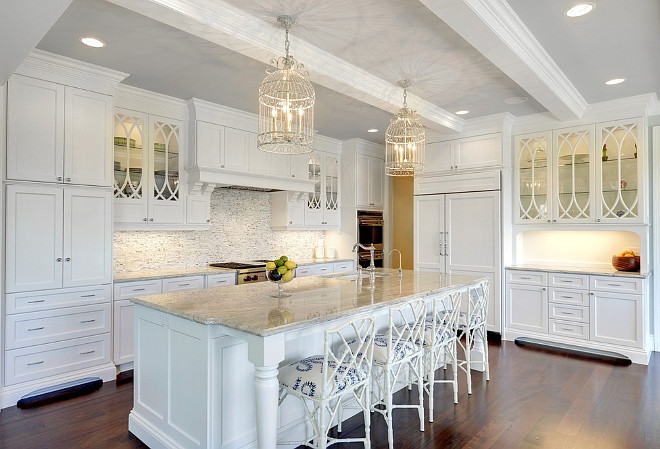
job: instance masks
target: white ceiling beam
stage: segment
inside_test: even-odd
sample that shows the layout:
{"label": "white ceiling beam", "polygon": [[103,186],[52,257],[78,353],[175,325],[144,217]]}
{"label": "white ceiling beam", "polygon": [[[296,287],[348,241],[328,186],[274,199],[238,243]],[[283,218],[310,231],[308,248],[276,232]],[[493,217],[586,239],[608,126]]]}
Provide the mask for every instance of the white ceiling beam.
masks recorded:
{"label": "white ceiling beam", "polygon": [[[284,32],[275,26],[219,0],[107,0],[113,3],[207,40],[267,64],[276,56],[284,56]],[[402,106],[402,88],[382,79],[296,37],[294,28],[290,36],[292,54],[301,62],[310,73],[312,81],[363,102],[387,111],[394,112]],[[409,102],[413,104],[426,125],[443,132],[460,132],[464,123],[463,119],[421,98],[408,94]]]}
{"label": "white ceiling beam", "polygon": [[21,63],[36,46],[73,0],[22,0],[20,1],[10,1],[2,2],[0,18],[0,69],[0,86],[4,84]]}
{"label": "white ceiling beam", "polygon": [[558,119],[563,121],[579,119],[586,110],[587,102],[505,0],[420,0],[424,5],[446,23],[501,70],[545,107]]}

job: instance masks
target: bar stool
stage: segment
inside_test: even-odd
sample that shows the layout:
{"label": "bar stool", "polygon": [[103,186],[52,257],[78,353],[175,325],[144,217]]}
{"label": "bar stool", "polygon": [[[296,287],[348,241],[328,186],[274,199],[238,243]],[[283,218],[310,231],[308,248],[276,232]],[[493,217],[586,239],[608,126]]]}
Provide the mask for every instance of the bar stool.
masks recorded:
{"label": "bar stool", "polygon": [[[422,344],[427,306],[425,299],[413,299],[389,309],[389,315],[388,328],[385,334],[376,334],[375,339],[372,376],[375,386],[373,391],[376,395],[372,410],[384,415],[388,428],[388,438],[389,448],[393,449],[393,430],[392,413],[394,408],[417,408],[420,421],[420,431],[424,431],[423,382],[424,375],[423,366],[424,349]],[[413,372],[418,384],[419,404],[393,404],[393,395],[396,382],[400,375],[409,371]]]}
{"label": "bar stool", "polygon": [[[471,370],[471,366],[475,364],[481,364],[484,368],[486,380],[489,381],[488,346],[487,337],[486,322],[488,313],[489,291],[489,281],[485,280],[478,283],[468,286],[467,303],[467,311],[460,314],[457,327],[458,333],[458,343],[464,351],[465,359],[458,361],[458,365],[467,375],[468,394],[472,394]],[[473,361],[471,352],[474,348],[475,339],[483,341],[484,355],[483,360]],[[465,337],[465,344],[461,341]]]}
{"label": "bar stool", "polygon": [[[281,442],[277,444],[287,444],[304,445],[309,447],[323,449],[336,442],[363,442],[365,448],[371,448],[370,431],[370,381],[374,343],[375,323],[374,318],[364,317],[351,320],[336,328],[324,330],[324,353],[299,360],[280,368],[278,377],[281,391],[280,396],[280,405],[287,395],[295,396],[300,399],[314,432],[313,441]],[[329,438],[328,433],[343,397],[352,394],[363,411],[365,427],[365,438]]]}
{"label": "bar stool", "polygon": [[[429,398],[429,422],[433,422],[434,398],[434,385],[440,383],[449,383],[453,385],[454,403],[458,403],[457,348],[457,336],[456,332],[460,311],[461,293],[458,289],[443,294],[433,300],[432,311],[430,315],[426,317],[426,322],[423,343],[425,355],[425,390]],[[436,370],[442,365],[446,366],[449,361],[452,366],[452,379],[435,379]]]}

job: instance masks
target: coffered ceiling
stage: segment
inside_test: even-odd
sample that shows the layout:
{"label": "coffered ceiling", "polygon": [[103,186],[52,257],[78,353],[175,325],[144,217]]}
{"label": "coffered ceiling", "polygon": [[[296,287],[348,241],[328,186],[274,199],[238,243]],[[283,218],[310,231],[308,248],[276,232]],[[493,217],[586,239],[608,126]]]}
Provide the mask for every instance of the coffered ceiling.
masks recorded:
{"label": "coffered ceiling", "polygon": [[[284,31],[276,26],[276,17],[282,13],[297,16],[297,23],[291,32],[291,53],[305,65],[318,93],[315,126],[321,134],[342,139],[358,137],[381,143],[392,113],[402,105],[402,92],[395,81],[405,78],[412,80],[407,104],[420,112],[427,127],[446,134],[462,131],[466,120],[507,112],[517,116],[543,112],[565,121],[579,118],[589,104],[627,96],[660,91],[660,58],[656,57],[660,42],[660,3],[656,0],[598,0],[592,14],[571,20],[562,13],[576,1],[500,0],[74,0],[36,46],[41,49],[132,74],[124,83],[184,99],[195,97],[251,112],[257,112],[257,90],[268,61],[284,53]],[[108,43],[104,49],[90,49],[77,41],[81,35],[93,35]],[[619,86],[604,86],[604,80],[621,76],[628,80]],[[507,104],[510,97],[528,97],[525,103]],[[470,110],[469,115],[456,116],[458,110]],[[379,133],[367,134],[367,128],[378,128]]]}

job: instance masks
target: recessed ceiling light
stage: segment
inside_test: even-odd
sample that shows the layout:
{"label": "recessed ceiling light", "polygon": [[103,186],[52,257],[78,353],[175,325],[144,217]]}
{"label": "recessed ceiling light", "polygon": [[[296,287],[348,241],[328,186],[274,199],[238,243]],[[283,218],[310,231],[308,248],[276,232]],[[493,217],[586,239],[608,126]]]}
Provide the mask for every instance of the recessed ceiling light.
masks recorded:
{"label": "recessed ceiling light", "polygon": [[513,97],[506,98],[504,101],[505,104],[513,105],[518,104],[524,103],[524,102],[528,101],[529,98],[526,96],[511,96]]}
{"label": "recessed ceiling light", "polygon": [[372,128],[370,129],[369,129],[366,131],[370,133],[374,133],[378,132],[378,129]]}
{"label": "recessed ceiling light", "polygon": [[466,110],[460,110],[455,113],[457,115],[464,115],[469,114],[470,111]]}
{"label": "recessed ceiling light", "polygon": [[587,14],[591,12],[595,8],[595,4],[589,2],[587,3],[580,3],[573,6],[566,10],[564,14],[569,17],[579,17]]}
{"label": "recessed ceiling light", "polygon": [[80,38],[80,42],[88,46],[96,48],[100,48],[105,46],[105,42],[102,41],[96,38],[89,36],[84,36]]}
{"label": "recessed ceiling light", "polygon": [[614,85],[622,83],[627,79],[624,78],[613,78],[615,79],[611,79],[605,82],[606,85]]}

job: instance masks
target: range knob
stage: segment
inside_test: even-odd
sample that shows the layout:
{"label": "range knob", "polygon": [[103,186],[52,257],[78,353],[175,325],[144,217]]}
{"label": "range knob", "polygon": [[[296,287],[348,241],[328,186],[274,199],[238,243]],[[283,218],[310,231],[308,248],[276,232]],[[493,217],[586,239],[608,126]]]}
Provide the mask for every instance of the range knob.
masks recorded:
{"label": "range knob", "polygon": [[259,280],[258,279],[258,274],[257,276],[256,274],[252,276],[252,280],[255,281]]}
{"label": "range knob", "polygon": [[243,281],[246,282],[250,281],[251,279],[251,277],[249,276],[244,276]]}

